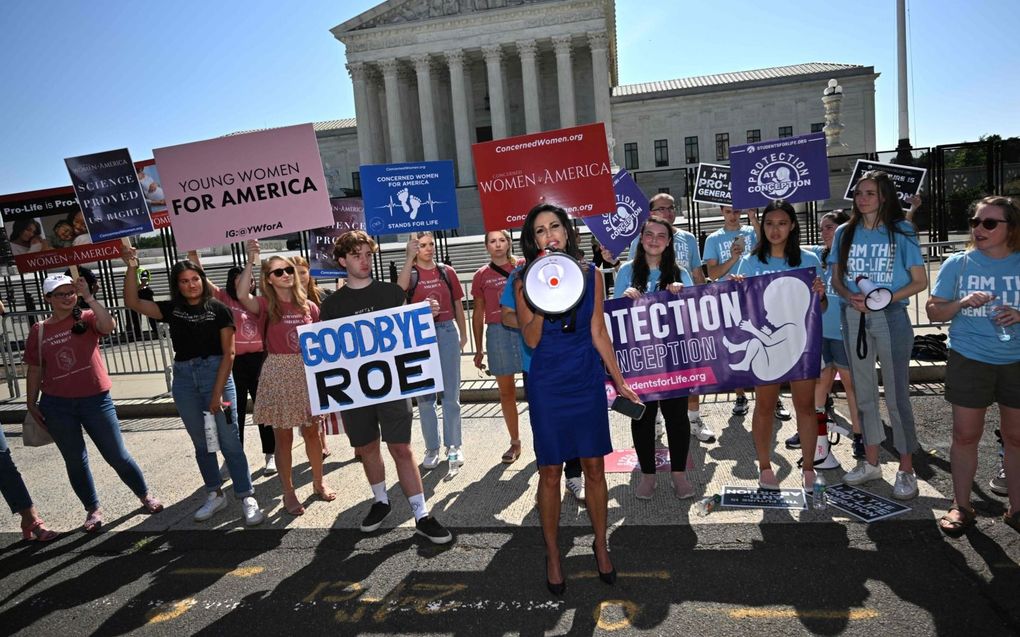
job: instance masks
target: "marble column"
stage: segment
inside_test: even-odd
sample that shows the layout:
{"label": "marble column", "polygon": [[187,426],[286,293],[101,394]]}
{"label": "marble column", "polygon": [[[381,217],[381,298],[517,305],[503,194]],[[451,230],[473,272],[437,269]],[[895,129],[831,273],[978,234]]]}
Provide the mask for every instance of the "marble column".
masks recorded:
{"label": "marble column", "polygon": [[540,102],[536,55],[537,49],[535,40],[527,40],[516,43],[521,62],[526,131],[530,133],[541,132]]}
{"label": "marble column", "polygon": [[561,128],[576,126],[576,114],[573,81],[572,59],[571,54],[572,36],[564,35],[553,38],[557,67],[558,90]]}
{"label": "marble column", "polygon": [[366,72],[365,65],[359,62],[347,63],[347,68],[352,80],[355,102],[355,115],[357,123],[357,132],[359,155],[359,164],[373,164],[372,141],[374,133],[371,126],[369,112],[369,104],[366,83]]}
{"label": "marble column", "polygon": [[493,139],[501,139],[507,137],[506,105],[504,100],[502,59],[503,53],[501,45],[497,44],[482,47],[487,73],[487,80],[489,95],[490,122],[492,127]]}
{"label": "marble column", "polygon": [[413,56],[414,67],[417,76],[418,96],[421,125],[424,159],[428,161],[438,160],[439,156],[434,111],[431,71],[431,61],[428,54]]}
{"label": "marble column", "polygon": [[406,161],[406,155],[398,79],[397,74],[399,64],[396,59],[387,59],[379,63],[383,75],[387,112],[387,123],[389,131],[390,149],[390,162],[395,163],[401,163]]}
{"label": "marble column", "polygon": [[606,32],[588,32],[587,37],[591,51],[595,112],[595,121],[604,123],[609,155],[611,160],[612,168],[617,168],[614,154],[615,146],[615,140],[613,136],[611,108],[611,83],[608,58],[608,37]]}
{"label": "marble column", "polygon": [[376,67],[366,65],[365,74],[366,90],[368,109],[368,118],[372,135],[371,141],[373,163],[387,163],[388,135],[388,129],[383,120],[383,114],[385,110],[385,100],[381,86],[381,76]]}
{"label": "marble column", "polygon": [[464,64],[464,53],[461,49],[445,53],[449,68],[453,113],[458,175],[458,186],[470,186],[474,180],[472,159],[468,126],[468,110],[469,106],[465,87]]}

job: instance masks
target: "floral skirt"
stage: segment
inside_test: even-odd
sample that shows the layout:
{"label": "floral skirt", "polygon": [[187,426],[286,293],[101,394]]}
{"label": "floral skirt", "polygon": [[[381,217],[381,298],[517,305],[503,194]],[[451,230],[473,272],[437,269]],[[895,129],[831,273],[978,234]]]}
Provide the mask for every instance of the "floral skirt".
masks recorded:
{"label": "floral skirt", "polygon": [[254,408],[254,422],[269,424],[274,428],[289,428],[320,425],[321,418],[311,414],[302,358],[300,354],[271,354],[266,357],[259,379],[258,390]]}

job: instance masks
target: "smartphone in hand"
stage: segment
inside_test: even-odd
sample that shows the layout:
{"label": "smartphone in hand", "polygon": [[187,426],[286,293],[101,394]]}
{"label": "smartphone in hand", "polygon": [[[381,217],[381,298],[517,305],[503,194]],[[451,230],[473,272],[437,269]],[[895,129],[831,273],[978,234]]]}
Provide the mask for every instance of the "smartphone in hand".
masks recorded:
{"label": "smartphone in hand", "polygon": [[610,408],[634,420],[640,420],[644,414],[646,406],[642,403],[638,402],[633,402],[618,394]]}

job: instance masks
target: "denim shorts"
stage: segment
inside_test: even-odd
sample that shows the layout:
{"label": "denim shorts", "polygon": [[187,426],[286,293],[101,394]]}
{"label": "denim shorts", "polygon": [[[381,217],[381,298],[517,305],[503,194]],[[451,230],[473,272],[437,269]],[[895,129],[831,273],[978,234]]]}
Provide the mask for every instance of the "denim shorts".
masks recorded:
{"label": "denim shorts", "polygon": [[495,376],[500,376],[518,373],[522,371],[522,364],[520,346],[520,336],[518,331],[510,329],[498,323],[493,323],[486,326],[486,353],[490,372]]}
{"label": "denim shorts", "polygon": [[822,338],[821,349],[823,368],[831,366],[841,369],[849,369],[850,366],[844,343],[842,339],[834,339]]}

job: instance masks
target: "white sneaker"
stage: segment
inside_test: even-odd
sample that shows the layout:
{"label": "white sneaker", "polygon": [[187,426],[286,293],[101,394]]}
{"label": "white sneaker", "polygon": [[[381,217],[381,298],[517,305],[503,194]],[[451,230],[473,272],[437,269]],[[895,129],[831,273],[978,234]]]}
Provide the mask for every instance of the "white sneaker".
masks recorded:
{"label": "white sneaker", "polygon": [[665,433],[665,426],[663,414],[660,410],[656,415],[655,424],[655,436],[657,439],[662,437]]}
{"label": "white sneaker", "polygon": [[447,460],[450,466],[458,468],[464,465],[464,456],[460,446],[451,446],[447,448]]}
{"label": "white sneaker", "polygon": [[715,439],[715,432],[699,417],[690,420],[690,428],[691,434],[695,436],[700,442],[713,442]]}
{"label": "white sneaker", "polygon": [[789,421],[792,417],[790,412],[785,406],[781,400],[777,400],[774,414],[776,419],[784,421]]}
{"label": "white sneaker", "polygon": [[440,461],[439,450],[437,449],[427,449],[422,462],[422,468],[428,470],[435,469],[438,465]]}
{"label": "white sneaker", "polygon": [[194,521],[205,521],[213,517],[215,513],[225,508],[227,504],[227,500],[225,495],[214,492],[210,492],[205,503],[194,513]]}
{"label": "white sneaker", "polygon": [[819,437],[817,443],[813,463],[813,468],[825,470],[838,468],[841,466],[839,462],[831,452],[830,447],[830,441],[825,437]]}
{"label": "white sneaker", "polygon": [[222,464],[219,469],[219,473],[221,480],[226,480],[230,478],[229,468],[225,460],[224,460]]}
{"label": "white sneaker", "polygon": [[247,496],[242,499],[241,504],[242,511],[246,526],[254,526],[263,522],[265,518],[264,513],[260,510],[254,496]]}
{"label": "white sneaker", "polygon": [[844,482],[849,485],[856,486],[870,481],[882,479],[882,472],[880,466],[872,465],[865,460],[860,460],[855,468],[849,472],[844,477]]}
{"label": "white sneaker", "polygon": [[575,477],[566,479],[566,484],[567,488],[578,502],[583,503],[585,502],[585,493],[583,477]]}
{"label": "white sneaker", "polygon": [[908,473],[901,471],[897,471],[892,496],[900,500],[908,500],[917,497],[919,491],[916,477],[914,473]]}
{"label": "white sneaker", "polygon": [[277,468],[274,454],[265,454],[265,464],[264,475],[272,475],[277,473]]}

